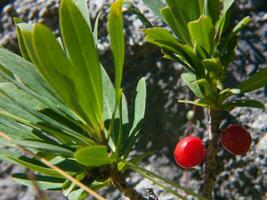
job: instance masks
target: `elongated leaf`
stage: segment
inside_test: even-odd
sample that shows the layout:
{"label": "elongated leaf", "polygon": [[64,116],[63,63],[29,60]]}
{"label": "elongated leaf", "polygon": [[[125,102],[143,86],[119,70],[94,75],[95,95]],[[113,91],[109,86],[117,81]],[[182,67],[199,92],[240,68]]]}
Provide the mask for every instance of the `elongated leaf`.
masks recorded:
{"label": "elongated leaf", "polygon": [[36,160],[28,158],[24,156],[16,156],[18,157],[11,156],[13,157],[9,156],[8,155],[7,159],[12,162],[14,163],[25,167],[36,172],[38,172],[42,174],[51,176],[61,178],[63,178],[62,175],[61,175],[52,169],[48,168],[45,166],[40,162]]}
{"label": "elongated leaf", "polygon": [[[3,49],[0,49],[0,76],[3,76],[6,81],[9,81],[16,85],[19,88],[23,90],[34,98],[35,98],[42,102],[42,103],[58,112],[65,117],[70,118],[73,122],[78,123],[77,115],[75,115],[64,105],[57,98],[54,93],[35,70],[33,65],[29,62],[28,62],[16,55]],[[25,27],[18,23],[19,28]],[[21,30],[22,36],[25,30]],[[30,35],[30,44],[31,42],[31,32]]]}
{"label": "elongated leaf", "polygon": [[107,151],[107,147],[102,145],[95,145],[93,146],[85,147],[75,152],[74,157],[79,163],[84,165],[88,167],[98,167],[104,165],[112,164],[114,161],[114,159],[109,156]]}
{"label": "elongated leaf", "polygon": [[98,39],[98,35],[99,23],[100,17],[102,14],[102,12],[100,11],[97,16],[95,20],[94,26],[93,33],[94,38],[96,47],[97,49]]}
{"label": "elongated leaf", "polygon": [[252,91],[258,89],[267,85],[267,68],[265,69],[264,69],[251,76],[251,77],[241,83],[238,88],[240,89],[242,93],[244,93]]}
{"label": "elongated leaf", "polygon": [[224,14],[228,11],[235,1],[236,0],[223,0],[223,9],[222,13]]}
{"label": "elongated leaf", "polygon": [[143,0],[144,2],[147,6],[157,17],[161,18],[160,10],[163,6],[162,0]]}
{"label": "elongated leaf", "polygon": [[[73,130],[73,125],[72,127],[64,126],[64,123],[62,123],[62,118],[58,119],[55,112],[52,117],[47,112],[43,111],[42,113],[46,113],[46,116],[40,113],[39,111],[42,110],[44,105],[40,102],[21,90],[20,90],[13,85],[9,83],[0,83],[0,91],[3,93],[1,94],[12,100],[8,106],[9,100],[6,100],[5,105],[2,109],[29,121],[36,126],[41,128],[45,131],[59,139],[60,141],[64,141],[70,144],[74,141],[79,142],[77,143],[88,141],[89,138],[81,134],[75,130]],[[72,125],[69,122],[68,125]],[[82,131],[79,128],[78,131]],[[12,105],[12,101],[13,103],[15,105]],[[27,112],[27,114],[24,113]],[[0,98],[1,100],[1,95]]]}
{"label": "elongated leaf", "polygon": [[222,56],[220,60],[222,61],[222,63],[225,67],[225,72],[226,74],[227,66],[233,61],[233,57],[234,58],[237,45],[237,41],[238,37],[236,36],[234,37],[229,41],[227,45],[225,54]]}
{"label": "elongated leaf", "polygon": [[243,100],[234,100],[229,102],[225,104],[224,104],[223,108],[229,111],[230,110],[231,110],[236,107],[250,107],[254,108],[263,109],[265,108],[265,105],[262,103],[258,101],[254,100],[249,100],[245,99]]}
{"label": "elongated leaf", "polygon": [[175,17],[172,13],[169,7],[165,7],[160,10],[160,11],[164,21],[168,24],[171,29],[181,43],[189,42],[188,37],[185,37],[184,34],[187,35],[189,35],[186,33],[182,33],[183,30],[179,28],[180,26],[179,20],[178,22]]}
{"label": "elongated leaf", "polygon": [[184,62],[188,64],[189,70],[199,74],[199,75],[204,73],[204,70],[200,62],[199,58],[195,55],[194,51],[190,46],[181,44],[173,37],[171,33],[166,30],[162,28],[149,28],[144,31],[146,35],[145,40],[148,42],[158,46],[164,49],[165,50],[170,51],[174,53],[179,55]]}
{"label": "elongated leaf", "polygon": [[219,18],[220,14],[220,0],[204,0],[205,15],[210,16],[212,18],[213,22],[214,26]]}
{"label": "elongated leaf", "polygon": [[[61,190],[61,189],[63,186],[65,180],[63,179],[52,177],[50,176],[34,175],[35,180],[39,187],[43,190]],[[33,185],[32,182],[27,175],[21,173],[17,173],[12,175],[13,179],[19,183],[20,183],[29,187],[30,187]]]}
{"label": "elongated leaf", "polygon": [[116,102],[115,101],[115,90],[111,81],[107,73],[104,68],[105,67],[101,67],[101,73],[103,89],[103,111],[104,121],[111,120],[115,107]]}
{"label": "elongated leaf", "polygon": [[214,27],[212,23],[212,19],[210,17],[206,16],[201,16],[198,20],[191,22],[188,25],[189,31],[192,39],[194,43],[198,44],[210,55],[212,54],[214,46],[214,41],[215,31]]}
{"label": "elongated leaf", "polygon": [[113,4],[112,2],[111,8],[108,19],[108,30],[110,38],[111,46],[112,51],[114,60],[115,68],[115,82],[116,98],[118,98],[118,92],[121,84],[122,78],[123,69],[125,52],[124,39],[123,26],[123,22],[122,7],[123,1],[121,0],[116,0]]}
{"label": "elongated leaf", "polygon": [[[88,125],[89,130],[95,128],[97,122],[94,114],[90,112],[92,110],[86,110],[85,106],[88,105],[90,101],[87,98],[85,104],[84,94],[81,94],[78,83],[74,84],[75,80],[69,79],[69,74],[75,74],[72,71],[73,67],[71,63],[66,58],[62,49],[53,34],[49,29],[42,25],[35,25],[34,32],[33,36],[35,49],[38,56],[39,61],[37,64],[38,69],[47,80],[50,84],[57,92],[64,102],[78,114]],[[44,43],[43,41],[47,41]]]}
{"label": "elongated leaf", "polygon": [[166,8],[161,9],[161,14],[163,17],[165,22],[169,25],[171,29],[177,37],[180,42],[185,43],[190,44],[191,42],[190,37],[186,24],[183,24],[182,21],[177,20],[177,19],[169,7],[164,7]]}
{"label": "elongated leaf", "polygon": [[[0,48],[0,72],[3,76],[5,74],[12,77],[9,77],[15,79],[12,76],[12,74],[20,78],[21,80],[25,85],[36,93],[40,94],[44,99],[49,99],[56,104],[56,100],[47,89],[48,87],[41,78],[38,74],[34,67],[31,63],[16,55],[2,48]],[[8,73],[7,72],[8,71],[12,73],[10,74]]]}
{"label": "elongated leaf", "polygon": [[130,129],[128,135],[127,133],[127,137],[124,136],[123,147],[121,154],[122,155],[126,156],[129,152],[134,144],[138,136],[142,126],[145,113],[146,103],[146,85],[145,78],[141,78],[143,79],[140,79],[137,85],[136,90],[135,99],[132,108],[130,116],[130,126],[129,124]]}
{"label": "elongated leaf", "polygon": [[217,38],[219,41],[221,37],[223,32],[227,29],[230,19],[230,12],[229,10],[221,17],[220,17],[219,21],[217,23],[218,34]]}
{"label": "elongated leaf", "polygon": [[[0,131],[4,132],[5,133],[10,137],[14,139],[23,140],[28,140],[32,139],[33,140],[40,139],[34,132],[34,131],[32,128],[24,126],[16,121],[11,120],[2,116],[0,118]],[[0,138],[1,141],[3,139],[1,138]]]}
{"label": "elongated leaf", "polygon": [[171,0],[166,0],[167,4],[170,9],[171,12],[176,19],[176,27],[179,31],[179,35],[176,35],[185,42],[189,44],[190,43],[190,38],[187,26],[188,22],[195,20],[202,14],[203,8],[203,1],[201,0],[181,0],[177,1]]}
{"label": "elongated leaf", "polygon": [[135,135],[139,132],[142,125],[142,122],[144,118],[146,105],[146,83],[145,78],[141,78],[143,79],[140,79],[137,85],[136,90],[135,98],[134,102],[134,106],[133,110],[134,112],[131,118],[131,126],[130,135]]}
{"label": "elongated leaf", "polygon": [[72,0],[62,0],[60,8],[60,25],[62,37],[65,46],[69,57],[73,64],[70,68],[68,74],[69,79],[75,83],[77,99],[79,99],[79,103],[92,125],[95,131],[99,134],[99,125],[102,129],[103,125],[102,106],[103,97],[102,96],[102,88],[101,75],[100,64],[94,40],[93,35],[79,9],[77,8]]}
{"label": "elongated leaf", "polygon": [[79,188],[80,189],[76,189],[69,193],[71,194],[68,195],[68,199],[71,200],[84,200],[88,195],[83,189]]}
{"label": "elongated leaf", "polygon": [[194,74],[190,73],[183,73],[181,76],[181,77],[183,80],[195,95],[200,98],[203,98],[204,96],[201,90],[201,89],[198,84],[194,83],[196,80],[196,78]]}
{"label": "elongated leaf", "polygon": [[209,103],[204,100],[198,99],[194,101],[186,100],[178,100],[178,103],[190,104],[202,107],[207,108],[209,107]]}
{"label": "elongated leaf", "polygon": [[20,19],[16,18],[14,18],[14,21],[16,25],[16,31],[18,39],[19,47],[20,47],[20,51],[24,59],[25,58],[26,60],[30,60],[30,56],[28,54],[26,46],[25,46],[21,32],[21,28],[20,30],[19,25],[21,24],[23,25],[22,21]]}
{"label": "elongated leaf", "polygon": [[78,9],[79,9],[86,22],[87,22],[90,29],[92,29],[91,25],[90,16],[88,5],[88,0],[74,0]]}
{"label": "elongated leaf", "polygon": [[72,156],[74,152],[65,147],[57,145],[47,143],[47,142],[32,141],[28,140],[14,140],[14,143],[25,147],[36,149],[40,151],[48,152],[61,155]]}

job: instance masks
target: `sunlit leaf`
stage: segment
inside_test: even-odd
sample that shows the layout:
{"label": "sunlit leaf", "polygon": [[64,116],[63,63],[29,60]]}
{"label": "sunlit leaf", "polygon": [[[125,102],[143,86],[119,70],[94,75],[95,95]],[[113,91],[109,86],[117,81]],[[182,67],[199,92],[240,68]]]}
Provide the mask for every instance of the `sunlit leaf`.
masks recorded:
{"label": "sunlit leaf", "polygon": [[[40,188],[40,189],[45,190],[60,190],[62,187],[65,180],[63,179],[52,177],[50,176],[34,175],[34,178],[36,182]],[[31,187],[33,184],[31,179],[25,174],[19,173],[17,173],[12,175],[12,178],[19,183],[20,183],[29,187]]]}
{"label": "sunlit leaf", "polygon": [[230,110],[231,110],[236,107],[250,107],[254,108],[263,109],[265,108],[265,105],[262,103],[256,100],[242,99],[240,100],[235,100],[228,102],[225,104],[223,106],[224,109],[229,111]]}
{"label": "sunlit leaf", "polygon": [[114,159],[108,155],[107,147],[103,145],[93,145],[95,146],[90,146],[82,148],[75,152],[74,157],[79,163],[84,165],[88,167],[98,167],[104,165],[112,164],[114,161]]}
{"label": "sunlit leaf", "polygon": [[196,80],[196,78],[194,74],[190,73],[183,73],[181,76],[181,77],[183,80],[195,95],[200,98],[203,98],[204,96],[201,90],[201,89],[198,84],[194,83]]}
{"label": "sunlit leaf", "polygon": [[82,15],[80,11],[74,4],[73,0],[62,0],[59,13],[60,15],[60,25],[63,43],[67,51],[67,54],[71,61],[72,65],[65,68],[68,68],[65,73],[67,73],[69,78],[72,82],[67,85],[74,84],[79,105],[88,118],[90,120],[86,123],[92,122],[91,123],[94,129],[98,134],[100,125],[100,128],[103,124],[102,109],[102,103],[103,99],[102,95],[102,91],[101,72],[99,59],[94,40],[93,35],[87,23]]}
{"label": "sunlit leaf", "polygon": [[108,30],[110,38],[111,46],[111,50],[112,50],[115,68],[115,82],[116,98],[118,98],[118,92],[121,84],[122,78],[123,69],[125,52],[124,39],[123,24],[123,20],[122,7],[123,1],[121,0],[117,0],[113,3],[112,3],[110,12],[108,18]]}
{"label": "sunlit leaf", "polygon": [[208,55],[211,55],[213,53],[214,47],[215,31],[214,27],[212,23],[212,19],[210,17],[206,16],[201,16],[198,20],[190,22],[188,25],[189,31],[192,39],[195,44],[198,44],[206,51]]}
{"label": "sunlit leaf", "polygon": [[261,70],[255,74],[250,77],[246,80],[241,83],[238,88],[240,89],[242,93],[250,92],[251,91],[258,89],[267,85],[267,68]]}
{"label": "sunlit leaf", "polygon": [[204,0],[205,15],[210,16],[212,18],[213,22],[213,24],[215,24],[219,18],[220,14],[220,0]]}

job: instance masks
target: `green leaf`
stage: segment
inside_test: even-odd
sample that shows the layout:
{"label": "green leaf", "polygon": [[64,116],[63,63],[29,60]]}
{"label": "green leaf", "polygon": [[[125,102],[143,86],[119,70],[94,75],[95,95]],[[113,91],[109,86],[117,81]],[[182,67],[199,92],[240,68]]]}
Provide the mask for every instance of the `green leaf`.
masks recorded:
{"label": "green leaf", "polygon": [[169,7],[166,7],[161,9],[161,14],[163,17],[165,22],[169,25],[171,29],[177,37],[179,41],[183,42],[181,43],[185,43],[189,44],[191,43],[190,36],[188,30],[186,26],[186,24],[182,24],[181,21],[177,20],[177,19]]}
{"label": "green leaf", "polygon": [[[73,76],[79,74],[78,71],[76,74],[77,69],[73,67],[70,61],[68,61],[60,45],[56,40],[53,34],[49,29],[42,25],[39,24],[34,27],[34,31],[33,36],[35,50],[38,57],[38,61],[37,65],[36,65],[41,73],[56,91],[63,101],[85,121],[89,130],[89,134],[93,132],[92,129],[98,130],[98,127],[95,115],[88,107],[91,107],[90,102],[91,99],[87,99],[85,95],[80,88],[80,84],[81,80],[77,81],[70,78],[69,76]],[[78,79],[79,76],[74,76]]]}
{"label": "green leaf", "polygon": [[67,51],[67,54],[73,64],[70,66],[69,73],[67,71],[68,77],[74,82],[69,84],[75,83],[76,91],[76,97],[81,105],[82,109],[86,114],[94,129],[97,133],[101,130],[98,129],[103,127],[102,104],[103,99],[102,94],[102,88],[101,75],[100,64],[98,54],[96,49],[94,40],[93,35],[89,27],[81,13],[72,0],[62,0],[60,8],[60,25],[63,42],[65,47]]}
{"label": "green leaf", "polygon": [[212,19],[210,17],[206,16],[201,16],[198,20],[194,21],[191,21],[188,25],[189,31],[192,39],[194,43],[199,45],[206,51],[208,55],[211,55],[213,53],[214,47],[214,41],[215,31],[214,27],[212,23]]}
{"label": "green leaf", "polygon": [[81,13],[85,20],[88,24],[88,25],[91,30],[91,26],[90,15],[88,5],[88,0],[74,0],[76,4],[77,7]]}
{"label": "green leaf", "polygon": [[112,164],[114,161],[114,159],[108,155],[107,147],[102,145],[93,145],[95,146],[91,146],[85,147],[80,149],[75,152],[74,157],[77,161],[79,163],[84,165],[88,167],[99,167],[99,166]]}
{"label": "green leaf", "polygon": [[138,83],[136,89],[135,98],[133,108],[133,114],[131,117],[131,126],[130,135],[137,135],[141,128],[145,113],[146,105],[146,83],[145,78],[141,78]]}
{"label": "green leaf", "polygon": [[[16,86],[40,101],[50,108],[55,110],[65,117],[70,118],[74,122],[78,123],[77,115],[75,115],[64,105],[57,98],[54,93],[48,85],[44,81],[37,72],[34,67],[31,63],[26,61],[20,57],[7,51],[3,49],[0,49],[0,73],[4,78],[6,80],[16,85]],[[31,25],[21,23],[17,25],[21,30],[21,35],[23,36],[23,40],[26,47],[29,54],[33,53],[32,40],[31,42],[32,37],[32,33],[27,30],[31,30]]]}
{"label": "green leaf", "polygon": [[[203,10],[203,0],[181,0],[177,1],[173,0],[166,0],[167,4],[171,10],[174,15],[176,16],[177,20],[180,20],[182,24],[185,24],[185,26],[188,22],[196,19],[202,14]],[[189,5],[191,6],[188,6]]]}
{"label": "green leaf", "polygon": [[227,30],[228,24],[229,26],[230,18],[230,11],[228,10],[225,14],[224,13],[222,17],[220,17],[220,18],[216,25],[216,29],[218,30],[217,33],[218,34],[216,39],[219,41],[221,37],[223,32],[226,30]]}
{"label": "green leaf", "polygon": [[193,48],[187,45],[183,45],[178,42],[172,35],[171,33],[166,30],[162,28],[157,27],[155,28],[149,28],[145,30],[145,36],[146,34],[145,40],[148,42],[158,46],[165,50],[172,52],[178,55],[179,57],[185,64],[184,66],[190,71],[191,71],[200,75],[204,73],[204,70],[201,64],[199,59],[194,52]]}
{"label": "green leaf", "polygon": [[30,56],[28,55],[27,48],[24,43],[21,31],[21,28],[18,26],[22,25],[26,25],[27,26],[26,24],[22,23],[22,21],[20,19],[16,18],[14,18],[14,21],[16,25],[16,31],[18,39],[18,41],[20,49],[21,54],[26,60],[30,60]]}
{"label": "green leaf", "polygon": [[0,48],[0,74],[14,81],[19,82],[18,80],[14,78],[15,76],[24,83],[19,85],[22,87],[21,85],[25,85],[35,93],[33,94],[38,94],[43,97],[41,98],[44,100],[48,100],[52,102],[56,106],[58,106],[59,101],[52,95],[50,90],[48,89],[48,85],[43,81],[31,63],[16,55],[2,48]]}
{"label": "green leaf", "polygon": [[210,103],[202,99],[198,99],[194,101],[186,100],[178,100],[178,103],[182,103],[195,105],[201,107],[207,108],[211,105],[208,104]]}
{"label": "green leaf", "polygon": [[253,75],[249,78],[241,83],[238,88],[240,89],[242,93],[244,93],[252,91],[258,89],[267,85],[267,68],[266,68],[262,70]]}
{"label": "green leaf", "polygon": [[[63,186],[63,184],[65,180],[63,179],[52,177],[50,176],[34,175],[35,180],[39,187],[43,190],[61,190]],[[19,183],[27,186],[30,187],[33,185],[32,180],[26,175],[22,173],[17,173],[12,175],[12,178]]]}
{"label": "green leaf", "polygon": [[63,155],[72,157],[71,156],[73,155],[73,151],[72,151],[65,147],[58,145],[53,144],[49,144],[46,140],[46,142],[35,141],[25,140],[13,140],[15,144],[23,146],[29,148],[35,149],[40,151],[49,152],[55,154]]}
{"label": "green leaf", "polygon": [[[33,133],[34,131],[32,128],[24,126],[16,121],[11,120],[1,116],[0,119],[0,131],[4,132],[5,133],[10,137],[14,139],[23,140],[27,140],[31,139],[33,140],[40,139],[38,136]],[[0,138],[1,141],[3,139],[1,138]]]}
{"label": "green leaf", "polygon": [[204,0],[204,8],[205,12],[204,10],[205,15],[210,16],[212,18],[213,22],[213,24],[215,24],[219,18],[220,16],[220,0]]}
{"label": "green leaf", "polygon": [[62,122],[62,116],[54,112],[52,116],[47,109],[44,109],[44,105],[39,101],[33,98],[22,90],[20,90],[10,83],[0,83],[0,93],[1,91],[0,99],[6,98],[2,104],[6,104],[4,106],[0,104],[0,106],[4,110],[23,119],[30,122],[25,124],[28,125],[40,128],[45,131],[49,134],[55,136],[60,141],[71,144],[74,140],[77,144],[78,143],[86,144],[87,142],[91,143],[88,137],[86,137],[80,133],[81,129],[73,130],[73,126],[69,127],[71,125],[70,121],[67,125],[64,122],[65,118],[63,117],[64,120]]}
{"label": "green leaf", "polygon": [[162,0],[143,0],[144,2],[147,6],[157,17],[161,18],[160,10],[163,6]]}
{"label": "green leaf", "polygon": [[222,42],[224,43],[223,46],[227,48],[228,44],[232,39],[238,35],[238,34],[250,21],[251,20],[250,17],[246,17],[242,19],[233,29],[230,33],[228,37]]}
{"label": "green leaf", "polygon": [[211,85],[217,86],[216,87],[220,90],[222,90],[223,88],[222,80],[223,81],[225,76],[224,72],[224,68],[221,63],[219,58],[209,58],[211,59],[206,59],[201,61],[202,65],[204,66],[207,71],[207,74],[210,79]]}
{"label": "green leaf", "polygon": [[235,1],[236,0],[223,0],[223,7],[222,14],[224,15],[231,7]]}
{"label": "green leaf", "polygon": [[227,103],[223,105],[223,108],[228,111],[229,111],[235,108],[236,107],[250,107],[254,108],[263,109],[265,108],[265,105],[262,103],[256,100],[252,100],[243,99],[239,100],[235,100],[228,102]]}
{"label": "green leaf", "polygon": [[[115,101],[115,90],[111,80],[110,79],[104,67],[101,67],[101,73],[103,89],[103,113],[104,121],[111,120],[112,118],[113,113],[115,109],[116,102]],[[107,125],[106,127],[108,127]]]}
{"label": "green leaf", "polygon": [[225,100],[229,97],[233,95],[237,95],[241,93],[241,90],[236,88],[227,88],[225,89],[219,93],[219,102],[223,102]]}
{"label": "green leaf", "polygon": [[[176,23],[176,27],[179,31],[179,35],[176,35],[184,42],[190,44],[190,38],[187,26],[188,22],[195,20],[202,14],[203,8],[203,0],[181,0],[177,1],[171,0],[166,0],[167,4],[170,9],[170,11],[175,18]],[[170,16],[169,12],[166,16]],[[165,21],[169,21],[168,19]]]}
{"label": "green leaf", "polygon": [[116,98],[118,98],[118,93],[121,86],[122,77],[124,61],[125,51],[124,39],[123,24],[123,20],[122,7],[123,1],[121,0],[116,0],[115,2],[111,4],[111,9],[108,18],[108,27],[109,37],[110,35],[111,48],[113,55],[115,67],[115,82]]}
{"label": "green leaf", "polygon": [[201,90],[201,89],[198,84],[194,83],[196,80],[196,78],[194,74],[190,73],[183,73],[181,76],[181,77],[183,80],[195,95],[200,98],[203,98],[204,96]]}
{"label": "green leaf", "polygon": [[79,188],[77,189],[76,189],[69,193],[71,194],[68,195],[68,199],[71,200],[82,200],[86,199],[86,198],[88,195],[88,193],[83,190],[84,189]]}
{"label": "green leaf", "polygon": [[145,113],[146,103],[146,85],[145,78],[141,78],[137,84],[135,96],[130,115],[130,123],[129,125],[130,129],[128,132],[127,136],[124,136],[122,150],[123,148],[122,152],[118,152],[122,155],[126,156],[129,152],[134,144],[135,144],[136,140],[138,137],[142,126]]}
{"label": "green leaf", "polygon": [[97,49],[98,39],[98,35],[99,23],[100,17],[102,14],[102,13],[100,10],[99,13],[98,13],[96,18],[95,21],[94,25],[93,34],[96,46]]}
{"label": "green leaf", "polygon": [[231,34],[234,35],[235,35],[241,31],[251,20],[252,19],[248,16],[246,17],[244,17],[234,28]]}
{"label": "green leaf", "polygon": [[62,178],[64,178],[60,174],[52,169],[48,168],[40,162],[34,159],[31,159],[27,157],[23,156],[16,156],[18,157],[11,156],[13,157],[9,156],[8,155],[7,159],[12,162],[19,165],[23,166],[33,171],[38,172],[42,174],[43,174],[55,177]]}
{"label": "green leaf", "polygon": [[226,74],[227,67],[233,60],[233,59],[235,55],[235,49],[236,51],[238,37],[237,36],[233,37],[227,44],[227,48],[226,46],[225,51],[223,55],[222,54],[220,61],[221,59],[222,63],[225,67],[225,72]]}

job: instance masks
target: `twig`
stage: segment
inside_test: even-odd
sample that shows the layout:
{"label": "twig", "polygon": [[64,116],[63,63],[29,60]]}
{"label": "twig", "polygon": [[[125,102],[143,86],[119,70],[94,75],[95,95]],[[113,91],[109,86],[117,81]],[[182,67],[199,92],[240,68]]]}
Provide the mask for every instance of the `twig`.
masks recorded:
{"label": "twig", "polygon": [[93,190],[88,187],[68,174],[58,167],[52,164],[52,163],[45,159],[35,154],[31,151],[25,148],[24,147],[13,142],[13,141],[14,140],[4,133],[0,131],[0,136],[8,142],[12,142],[14,144],[20,149],[24,152],[34,157],[50,168],[53,169],[64,177],[72,182],[77,186],[81,188],[89,194],[93,196],[98,200],[107,200],[101,196]]}
{"label": "twig", "polygon": [[112,183],[116,189],[117,189],[125,195],[123,196],[125,196],[132,200],[144,200],[144,198],[135,190],[131,187],[129,185],[126,181],[124,177],[122,175],[120,171],[118,171],[117,166],[113,166],[113,168],[111,170],[111,179]]}
{"label": "twig", "polygon": [[212,198],[212,193],[213,189],[216,179],[218,163],[217,162],[218,143],[219,141],[219,128],[221,121],[221,114],[220,110],[218,110],[210,109],[209,113],[210,117],[210,129],[208,146],[205,167],[204,187],[203,191],[203,195],[207,198],[211,200]]}

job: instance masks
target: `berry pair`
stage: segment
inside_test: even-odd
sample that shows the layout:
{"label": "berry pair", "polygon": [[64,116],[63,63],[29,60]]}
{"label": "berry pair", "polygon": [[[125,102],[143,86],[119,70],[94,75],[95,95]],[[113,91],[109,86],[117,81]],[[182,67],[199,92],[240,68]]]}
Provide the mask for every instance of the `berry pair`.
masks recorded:
{"label": "berry pair", "polygon": [[[206,152],[205,148],[201,139],[192,136],[188,136],[179,141],[176,146],[174,153],[174,157],[177,164],[183,168],[191,168],[196,166],[203,162],[204,158],[205,158]],[[249,149],[252,140],[250,134],[242,127],[236,124],[230,126],[223,130],[221,137],[221,142],[224,148],[231,153],[235,155],[241,155],[246,153]]]}

